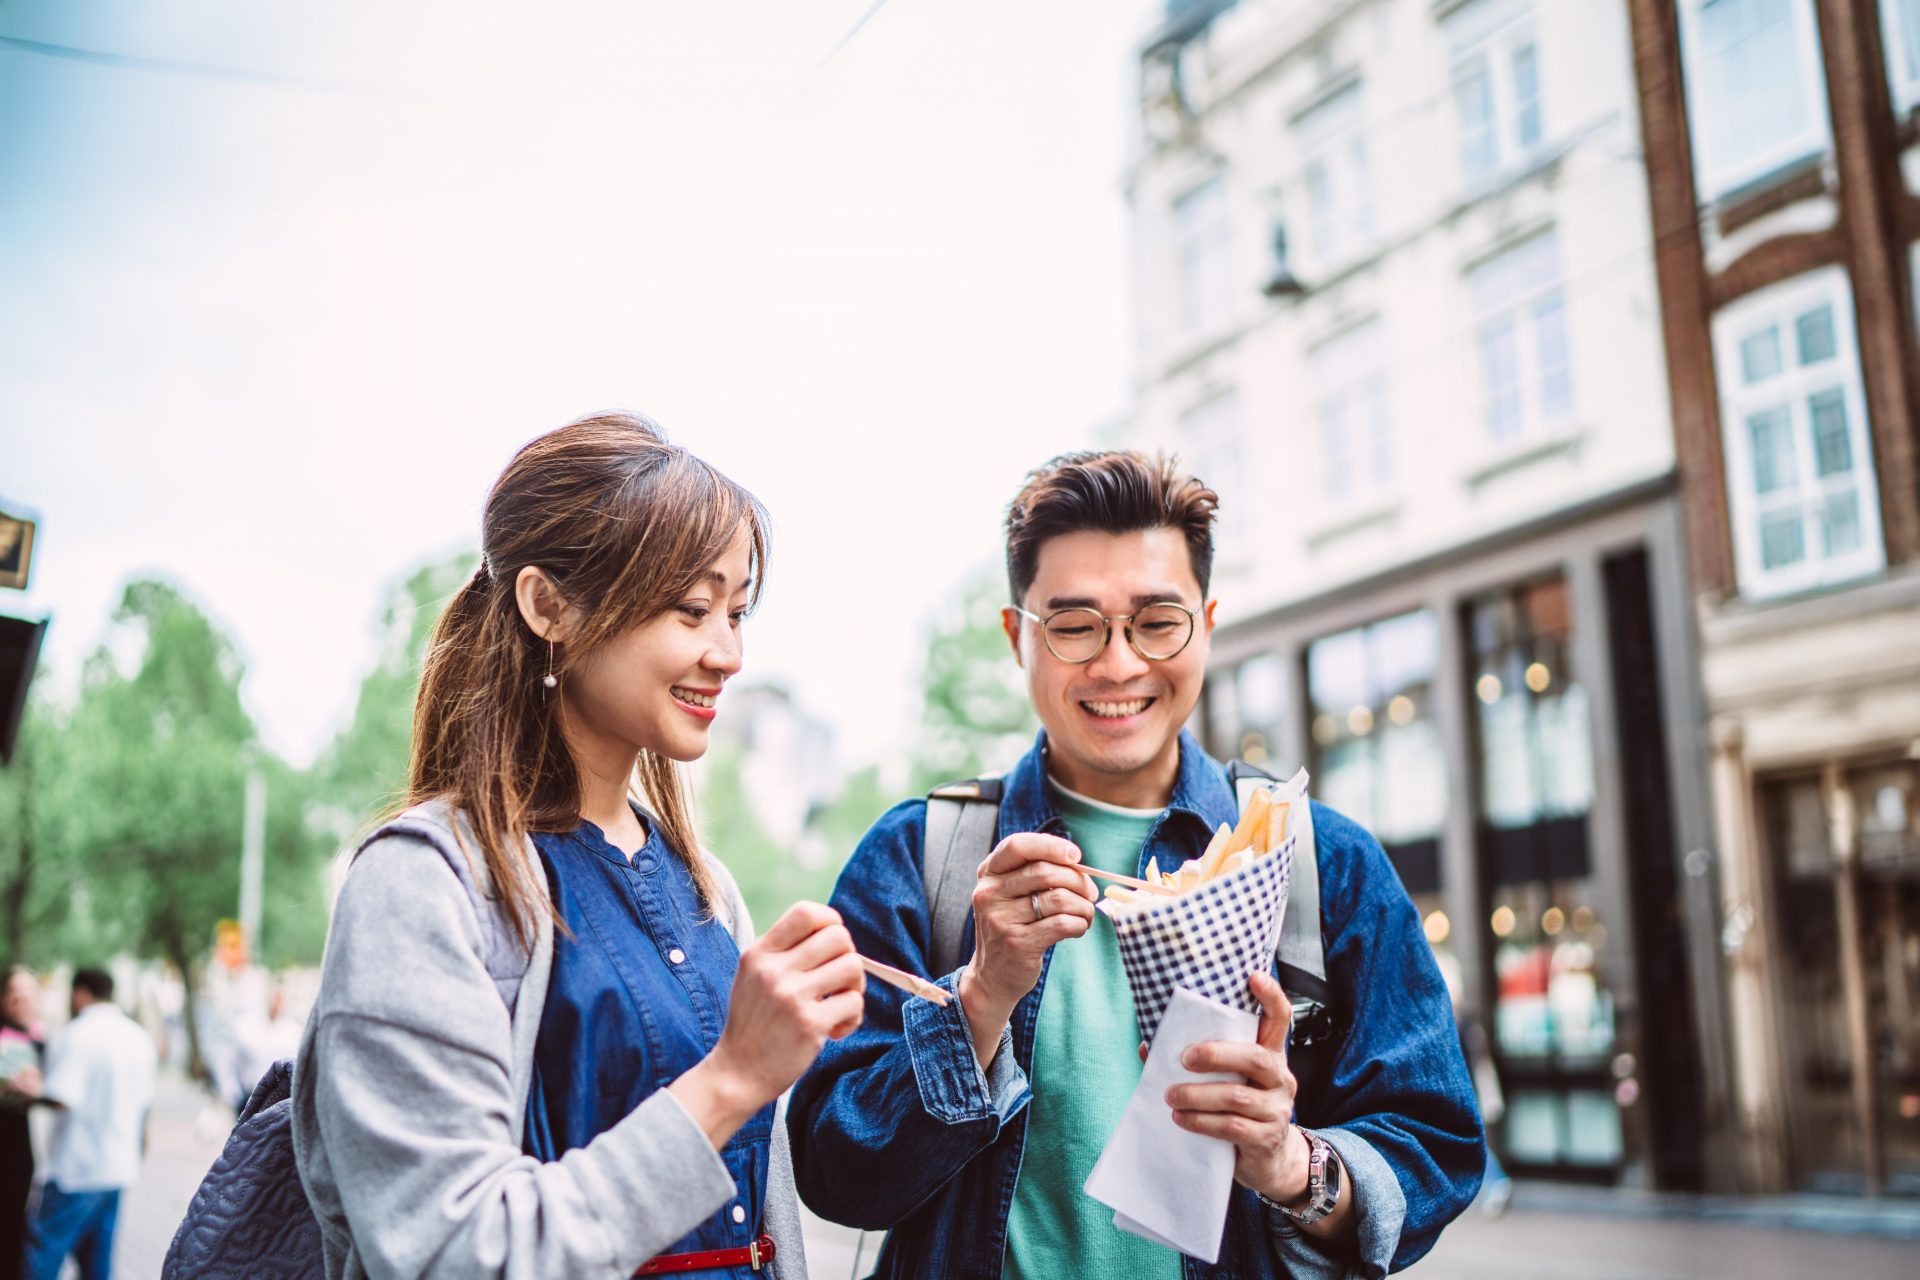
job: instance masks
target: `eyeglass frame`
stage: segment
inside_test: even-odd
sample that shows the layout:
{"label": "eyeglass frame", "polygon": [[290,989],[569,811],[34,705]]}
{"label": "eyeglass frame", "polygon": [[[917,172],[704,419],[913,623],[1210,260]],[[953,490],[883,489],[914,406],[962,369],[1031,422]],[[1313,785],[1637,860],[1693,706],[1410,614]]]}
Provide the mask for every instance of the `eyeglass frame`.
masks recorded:
{"label": "eyeglass frame", "polygon": [[[1178,657],[1188,648],[1199,629],[1198,620],[1207,605],[1189,607],[1172,600],[1161,600],[1142,605],[1132,613],[1124,615],[1103,615],[1090,606],[1072,606],[1057,610],[1044,618],[1018,605],[1005,606],[1012,612],[1039,625],[1044,646],[1056,660],[1072,665],[1084,665],[1099,658],[1111,643],[1114,623],[1120,623],[1128,646],[1143,660],[1151,662],[1166,662]],[[1141,612],[1163,606],[1177,609],[1187,614],[1190,623],[1188,635],[1180,647],[1170,654],[1159,656],[1147,654],[1132,635],[1132,623]],[[1079,659],[1065,658],[1053,648],[1047,626],[1052,620],[1069,612],[1091,614],[1101,621],[1104,630],[1100,642],[1087,657]]]}

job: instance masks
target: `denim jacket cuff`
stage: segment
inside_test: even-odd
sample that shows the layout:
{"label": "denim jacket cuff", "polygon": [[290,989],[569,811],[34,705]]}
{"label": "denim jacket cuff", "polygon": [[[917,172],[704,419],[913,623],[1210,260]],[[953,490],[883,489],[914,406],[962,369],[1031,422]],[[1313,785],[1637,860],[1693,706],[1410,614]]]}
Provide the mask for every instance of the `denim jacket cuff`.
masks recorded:
{"label": "denim jacket cuff", "polygon": [[1405,1194],[1391,1168],[1371,1143],[1349,1130],[1330,1128],[1315,1130],[1338,1154],[1347,1176],[1346,1195],[1352,1196],[1356,1223],[1355,1258],[1335,1259],[1325,1252],[1315,1238],[1303,1232],[1279,1210],[1264,1206],[1276,1256],[1284,1263],[1285,1274],[1308,1280],[1375,1280],[1386,1275],[1398,1246],[1406,1214]]}
{"label": "denim jacket cuff", "polygon": [[947,1125],[992,1120],[996,1130],[1026,1105],[1031,1096],[1028,1078],[1015,1060],[1010,1026],[1004,1029],[990,1069],[983,1072],[975,1056],[970,1028],[957,993],[958,972],[942,977],[937,984],[954,996],[944,1007],[922,999],[907,999],[903,1005],[903,1033],[923,1105],[932,1117]]}

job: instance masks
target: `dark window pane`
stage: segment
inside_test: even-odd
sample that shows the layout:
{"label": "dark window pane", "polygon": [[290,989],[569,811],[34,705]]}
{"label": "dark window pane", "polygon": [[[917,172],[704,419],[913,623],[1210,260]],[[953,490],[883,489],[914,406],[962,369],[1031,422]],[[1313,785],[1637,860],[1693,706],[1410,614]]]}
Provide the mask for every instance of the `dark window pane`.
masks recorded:
{"label": "dark window pane", "polygon": [[1816,393],[1808,402],[1815,446],[1817,473],[1823,477],[1851,471],[1853,466],[1844,395],[1838,388]]}

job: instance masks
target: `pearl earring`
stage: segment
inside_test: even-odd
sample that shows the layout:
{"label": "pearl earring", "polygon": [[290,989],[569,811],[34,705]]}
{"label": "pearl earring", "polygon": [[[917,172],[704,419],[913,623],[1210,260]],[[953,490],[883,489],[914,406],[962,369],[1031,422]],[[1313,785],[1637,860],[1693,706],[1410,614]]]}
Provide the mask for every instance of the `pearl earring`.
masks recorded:
{"label": "pearl earring", "polygon": [[558,684],[558,679],[553,669],[554,661],[554,644],[550,638],[549,643],[549,658],[548,671],[542,680],[543,686],[549,690],[556,688]]}

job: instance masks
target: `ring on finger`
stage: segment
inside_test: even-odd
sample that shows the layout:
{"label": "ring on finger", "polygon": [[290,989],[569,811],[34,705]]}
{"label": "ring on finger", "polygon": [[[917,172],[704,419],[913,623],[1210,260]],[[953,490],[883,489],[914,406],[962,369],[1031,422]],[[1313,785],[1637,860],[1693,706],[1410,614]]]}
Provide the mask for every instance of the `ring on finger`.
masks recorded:
{"label": "ring on finger", "polygon": [[1043,920],[1048,914],[1041,904],[1039,892],[1029,894],[1029,902],[1036,922]]}

